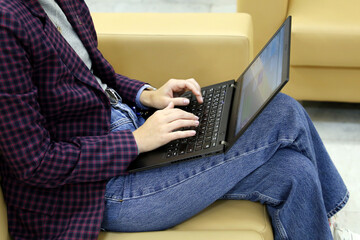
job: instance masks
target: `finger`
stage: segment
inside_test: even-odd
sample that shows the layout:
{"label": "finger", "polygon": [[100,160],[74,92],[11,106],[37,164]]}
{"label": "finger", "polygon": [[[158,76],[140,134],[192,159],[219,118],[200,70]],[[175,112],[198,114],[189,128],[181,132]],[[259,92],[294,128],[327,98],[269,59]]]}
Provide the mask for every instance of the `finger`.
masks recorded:
{"label": "finger", "polygon": [[170,84],[172,90],[177,93],[182,92],[184,92],[188,90],[196,92],[197,92],[201,89],[197,89],[196,83],[195,85],[193,82],[194,81],[185,80],[175,79],[171,79]]}
{"label": "finger", "polygon": [[201,90],[201,88],[197,81],[193,78],[188,79],[186,80],[189,81],[193,83],[200,92]]}
{"label": "finger", "polygon": [[189,104],[190,102],[190,100],[186,98],[179,97],[177,98],[172,98],[171,100],[174,104],[176,106],[185,106]]}
{"label": "finger", "polygon": [[196,131],[194,130],[187,130],[185,131],[177,131],[169,133],[168,136],[170,140],[171,141],[182,138],[192,137],[196,135]]}
{"label": "finger", "polygon": [[188,89],[194,94],[197,99],[198,102],[201,103],[203,102],[203,100],[201,92],[201,88],[199,84],[197,83],[195,79],[191,78],[191,79],[184,80],[186,81],[186,85],[187,89]]}
{"label": "finger", "polygon": [[182,93],[188,90],[192,92],[195,96],[196,97],[198,102],[201,103],[203,103],[203,99],[201,93],[201,89],[198,83],[192,78],[193,79],[181,80],[171,79],[170,81],[170,85],[173,92],[176,93]]}
{"label": "finger", "polygon": [[197,120],[200,118],[195,115],[191,113],[185,111],[177,108],[173,108],[175,109],[167,109],[166,112],[164,108],[164,115],[163,117],[165,118],[164,121],[169,123],[174,121],[177,120],[181,119],[188,120]]}
{"label": "finger", "polygon": [[198,127],[199,125],[199,121],[197,120],[185,120],[182,119],[174,121],[170,123],[169,123],[167,127],[168,127],[168,131],[171,132],[175,130],[180,129],[186,127]]}
{"label": "finger", "polygon": [[170,102],[165,109],[174,109],[174,103],[172,102]]}

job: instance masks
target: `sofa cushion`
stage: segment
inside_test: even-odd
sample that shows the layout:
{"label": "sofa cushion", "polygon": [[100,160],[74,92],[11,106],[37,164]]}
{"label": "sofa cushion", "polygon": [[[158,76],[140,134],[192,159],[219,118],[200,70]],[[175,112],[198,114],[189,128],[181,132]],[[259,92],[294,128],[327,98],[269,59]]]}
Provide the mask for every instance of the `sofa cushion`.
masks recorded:
{"label": "sofa cushion", "polygon": [[[247,201],[225,200],[220,200],[215,203],[197,215],[185,222],[171,229],[165,231],[159,232],[129,233],[118,233],[102,232],[99,237],[99,240],[114,240],[119,239],[124,240],[126,239],[143,240],[166,240],[170,239],[205,240],[225,239],[238,240],[242,239],[253,240],[273,240],[273,234],[271,224],[264,205]],[[1,188],[0,189],[0,240],[10,240],[8,233],[7,226],[6,207],[3,198]]]}
{"label": "sofa cushion", "polygon": [[360,0],[348,0],[344,1],[334,0],[294,0],[290,1],[288,14],[293,16],[291,64],[294,66],[309,66],[332,67],[360,67],[360,13],[359,15],[360,4]]}
{"label": "sofa cushion", "polygon": [[175,227],[165,231],[159,232],[133,233],[110,233],[104,232],[100,234],[100,240],[132,239],[137,240],[149,240],[154,239],[158,240],[165,239],[170,239],[175,240],[179,239],[196,240],[227,239],[235,240],[239,239],[256,240],[273,239],[271,224],[267,214],[265,206],[260,204],[247,201],[225,200],[220,200],[215,203],[194,217]]}

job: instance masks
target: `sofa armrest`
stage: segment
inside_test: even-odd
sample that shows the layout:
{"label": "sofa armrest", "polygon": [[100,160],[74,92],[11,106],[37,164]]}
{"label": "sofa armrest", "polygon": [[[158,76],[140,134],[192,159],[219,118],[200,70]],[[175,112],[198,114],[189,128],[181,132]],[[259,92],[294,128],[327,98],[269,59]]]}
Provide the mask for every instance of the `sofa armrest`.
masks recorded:
{"label": "sofa armrest", "polygon": [[118,73],[149,83],[157,88],[171,78],[183,79],[194,78],[203,86],[223,81],[237,78],[252,58],[252,21],[250,15],[237,13],[229,14],[197,13],[199,14],[187,13],[92,13],[93,18],[99,41],[99,49],[112,65]]}
{"label": "sofa armrest", "polygon": [[251,15],[253,20],[254,32],[254,56],[263,48],[266,43],[270,38],[286,19],[287,15],[289,0],[237,0],[237,11],[247,13]]}
{"label": "sofa armrest", "polygon": [[[8,231],[7,213],[6,206],[3,196],[2,190],[0,186],[0,239],[3,240],[10,240],[10,237]],[[1,177],[0,180],[1,182]]]}

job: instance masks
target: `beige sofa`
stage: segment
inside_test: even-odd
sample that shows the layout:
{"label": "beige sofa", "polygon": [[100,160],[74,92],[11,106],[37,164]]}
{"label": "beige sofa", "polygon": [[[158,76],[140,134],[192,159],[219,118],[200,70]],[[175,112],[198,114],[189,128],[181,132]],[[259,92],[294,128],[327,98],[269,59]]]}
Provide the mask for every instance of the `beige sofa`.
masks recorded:
{"label": "beige sofa", "polygon": [[[252,32],[252,20],[248,14],[104,14],[98,13],[93,16],[99,39],[99,48],[119,73],[148,82],[157,87],[162,84],[170,78],[187,78],[194,77],[203,85],[207,85],[221,81],[237,78],[252,58],[253,47]],[[145,240],[174,240],[178,239],[187,240],[208,240],[223,239],[234,240],[238,239],[255,240],[269,240],[273,239],[272,227],[265,206],[247,201],[222,200],[215,203],[193,218],[169,230],[158,232],[132,233],[101,233],[99,239],[104,240],[126,239]],[[10,239],[7,229],[6,210],[5,204],[0,190],[0,240]]]}
{"label": "beige sofa", "polygon": [[291,59],[290,80],[284,90],[288,94],[300,100],[355,102],[360,102],[360,16],[359,12],[360,6],[360,0],[348,0],[344,1],[330,0],[238,0],[238,12],[248,13],[252,16],[254,25],[254,53],[258,52],[268,40],[274,32],[289,15],[293,16],[292,32]]}

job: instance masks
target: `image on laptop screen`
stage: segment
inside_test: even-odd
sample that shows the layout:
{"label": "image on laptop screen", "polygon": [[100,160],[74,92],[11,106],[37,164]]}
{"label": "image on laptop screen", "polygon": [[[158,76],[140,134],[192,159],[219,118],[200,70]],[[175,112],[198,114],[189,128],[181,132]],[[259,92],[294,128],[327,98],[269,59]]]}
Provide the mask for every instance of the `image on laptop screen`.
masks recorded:
{"label": "image on laptop screen", "polygon": [[283,55],[284,27],[280,31],[253,63],[244,74],[241,89],[242,89],[239,110],[236,125],[236,135],[248,122],[271,95],[274,91],[280,85],[282,80]]}

